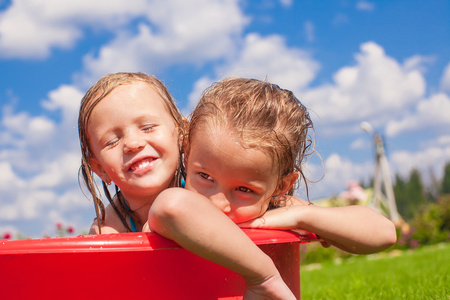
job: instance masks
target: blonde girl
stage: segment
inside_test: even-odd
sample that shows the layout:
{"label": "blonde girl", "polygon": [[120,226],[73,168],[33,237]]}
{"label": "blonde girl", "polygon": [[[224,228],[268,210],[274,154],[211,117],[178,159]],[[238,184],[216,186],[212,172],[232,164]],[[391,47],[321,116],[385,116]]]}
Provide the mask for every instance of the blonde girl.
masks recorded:
{"label": "blonde girl", "polygon": [[[307,188],[302,166],[307,156],[313,151],[311,137],[312,123],[306,109],[292,93],[273,84],[253,79],[232,78],[218,82],[205,91],[191,117],[185,145],[186,189],[168,189],[159,195],[149,213],[149,225],[150,229],[172,239],[190,251],[216,262],[227,260],[235,263],[227,266],[231,269],[246,266],[241,274],[255,266],[265,266],[265,262],[253,255],[251,245],[242,243],[236,239],[236,234],[229,231],[230,227],[223,216],[242,227],[308,230],[317,234],[328,243],[352,253],[372,253],[385,249],[395,243],[396,237],[394,224],[383,216],[366,207],[356,206],[324,208],[312,205],[307,201],[293,197],[294,187],[300,177]],[[247,299],[266,297],[270,299],[289,299],[287,295],[281,296],[275,276],[265,272],[267,278],[276,280],[248,281]]]}
{"label": "blonde girl", "polygon": [[[162,82],[153,76],[141,73],[117,73],[104,76],[90,88],[82,100],[79,115],[79,134],[82,153],[82,163],[80,171],[85,184],[92,195],[98,220],[92,224],[90,233],[114,233],[140,231],[147,218],[148,211],[154,199],[162,190],[179,185],[180,151],[180,139],[183,129],[183,119],[167,89]],[[104,191],[110,204],[105,208],[97,193],[93,173],[95,173],[101,178]],[[116,194],[111,198],[108,186],[114,182]]]}

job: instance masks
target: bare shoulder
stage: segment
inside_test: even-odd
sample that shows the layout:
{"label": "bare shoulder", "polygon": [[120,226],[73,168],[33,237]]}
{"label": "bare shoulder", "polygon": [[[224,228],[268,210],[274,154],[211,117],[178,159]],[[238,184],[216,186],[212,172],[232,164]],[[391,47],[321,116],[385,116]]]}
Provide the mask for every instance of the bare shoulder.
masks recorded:
{"label": "bare shoulder", "polygon": [[[103,223],[102,221],[101,228],[101,234],[123,233],[127,232],[126,228],[123,225],[120,219],[117,215],[113,208],[109,205],[108,205],[105,210],[105,219]],[[90,229],[89,234],[99,234],[100,232],[98,225],[98,223],[97,218],[95,218],[92,224]]]}

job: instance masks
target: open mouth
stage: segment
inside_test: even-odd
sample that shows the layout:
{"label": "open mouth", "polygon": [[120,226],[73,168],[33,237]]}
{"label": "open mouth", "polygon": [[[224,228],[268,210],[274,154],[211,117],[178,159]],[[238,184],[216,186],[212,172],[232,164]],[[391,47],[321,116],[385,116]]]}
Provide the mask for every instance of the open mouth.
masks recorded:
{"label": "open mouth", "polygon": [[146,168],[150,166],[150,164],[156,159],[152,158],[146,158],[132,165],[130,168],[133,171],[141,170]]}

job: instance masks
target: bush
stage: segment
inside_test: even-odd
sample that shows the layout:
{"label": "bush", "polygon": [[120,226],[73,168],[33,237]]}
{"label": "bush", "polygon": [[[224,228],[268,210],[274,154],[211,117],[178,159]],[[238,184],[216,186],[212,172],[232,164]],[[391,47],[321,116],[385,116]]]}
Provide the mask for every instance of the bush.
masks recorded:
{"label": "bush", "polygon": [[[437,202],[423,205],[414,213],[414,216],[409,223],[405,223],[400,227],[397,228],[397,244],[386,250],[386,252],[396,249],[414,249],[420,246],[427,245],[436,244],[450,241],[450,193],[439,197]],[[353,255],[333,247],[327,248],[323,248],[320,243],[302,244],[301,251],[301,264],[317,263],[337,259],[345,259],[353,256]]]}
{"label": "bush", "polygon": [[439,197],[438,202],[422,207],[418,213],[416,213],[411,223],[412,228],[415,228],[415,232],[412,234],[412,238],[416,240],[421,244],[434,244],[442,242],[449,241],[450,235],[450,194],[448,194],[443,196]]}
{"label": "bush", "polygon": [[354,255],[346,252],[332,246],[328,248],[324,248],[319,242],[315,242],[313,243],[305,244],[301,245],[300,249],[301,253],[300,258],[301,264],[307,264],[318,263],[338,259],[345,259]]}

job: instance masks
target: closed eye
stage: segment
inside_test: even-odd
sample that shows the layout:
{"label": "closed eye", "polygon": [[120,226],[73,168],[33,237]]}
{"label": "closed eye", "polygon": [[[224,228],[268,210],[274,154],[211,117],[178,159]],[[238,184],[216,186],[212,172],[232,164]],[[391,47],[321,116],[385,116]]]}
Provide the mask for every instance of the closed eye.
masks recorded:
{"label": "closed eye", "polygon": [[148,132],[152,131],[155,127],[155,125],[147,125],[142,128],[142,129],[144,132]]}
{"label": "closed eye", "polygon": [[117,145],[119,141],[119,139],[115,139],[111,140],[105,143],[105,148],[111,148]]}

